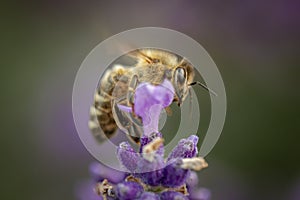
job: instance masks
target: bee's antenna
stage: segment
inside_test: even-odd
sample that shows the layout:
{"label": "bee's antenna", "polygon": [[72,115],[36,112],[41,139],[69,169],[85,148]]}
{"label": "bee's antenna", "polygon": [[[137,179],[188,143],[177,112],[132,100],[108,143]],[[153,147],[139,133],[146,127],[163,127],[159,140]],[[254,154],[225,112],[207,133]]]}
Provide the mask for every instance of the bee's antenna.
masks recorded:
{"label": "bee's antenna", "polygon": [[211,89],[207,87],[207,86],[202,83],[198,81],[191,83],[188,85],[191,86],[196,85],[196,84],[201,86],[203,88],[207,90],[207,91],[215,96],[218,96],[217,93],[216,93]]}

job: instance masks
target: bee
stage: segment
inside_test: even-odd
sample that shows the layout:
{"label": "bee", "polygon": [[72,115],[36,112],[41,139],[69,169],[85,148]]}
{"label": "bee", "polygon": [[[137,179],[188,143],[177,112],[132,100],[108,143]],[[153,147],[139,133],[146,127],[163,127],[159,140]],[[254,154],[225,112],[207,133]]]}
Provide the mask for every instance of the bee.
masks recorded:
{"label": "bee", "polygon": [[[123,131],[134,141],[138,143],[142,133],[142,121],[133,113],[128,113],[121,111],[117,105],[124,105],[133,107],[134,101],[134,91],[138,84],[142,82],[147,82],[157,86],[162,83],[167,78],[172,84],[175,90],[173,102],[175,102],[179,105],[181,105],[188,95],[191,86],[196,84],[199,82],[194,82],[194,67],[185,59],[172,53],[158,49],[146,49],[141,49],[128,53],[128,56],[134,59],[135,63],[133,66],[127,67],[120,65],[115,65],[106,71],[100,80],[100,84],[95,93],[93,106],[91,106],[90,115],[89,128],[97,140],[101,142],[113,136],[117,129],[119,128]],[[207,89],[203,84],[199,83],[202,86]]]}

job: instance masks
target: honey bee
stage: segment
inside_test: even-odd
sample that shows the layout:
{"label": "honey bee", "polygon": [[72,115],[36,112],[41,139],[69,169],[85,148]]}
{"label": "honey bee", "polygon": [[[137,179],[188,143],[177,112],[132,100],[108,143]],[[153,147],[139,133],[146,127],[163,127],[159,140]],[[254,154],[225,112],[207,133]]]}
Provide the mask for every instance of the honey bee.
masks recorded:
{"label": "honey bee", "polygon": [[[89,127],[96,139],[101,142],[114,135],[114,134],[119,127],[123,131],[132,139],[138,143],[142,133],[142,124],[140,119],[133,113],[126,113],[119,110],[118,104],[129,106],[133,107],[134,101],[134,91],[138,84],[142,82],[148,82],[154,85],[158,85],[162,83],[164,79],[168,79],[172,84],[175,90],[173,102],[175,102],[180,106],[189,93],[190,86],[197,84],[199,82],[193,82],[194,78],[194,68],[187,60],[172,53],[158,49],[146,49],[140,49],[129,53],[128,56],[135,59],[135,65],[128,67],[116,65],[105,72],[95,93],[94,102],[90,111],[90,116]],[[203,87],[207,88],[202,84]]]}

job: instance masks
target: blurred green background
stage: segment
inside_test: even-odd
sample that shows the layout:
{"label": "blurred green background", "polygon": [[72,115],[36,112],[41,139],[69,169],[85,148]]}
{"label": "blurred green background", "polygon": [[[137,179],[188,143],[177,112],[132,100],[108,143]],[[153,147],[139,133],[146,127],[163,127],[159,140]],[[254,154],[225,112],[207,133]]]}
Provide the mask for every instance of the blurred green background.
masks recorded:
{"label": "blurred green background", "polygon": [[210,189],[213,200],[256,199],[300,199],[296,194],[300,189],[300,157],[299,76],[299,64],[300,6],[299,1],[288,0],[276,1],[214,1],[99,1],[44,0],[40,1],[9,1],[1,4],[1,92],[1,151],[2,155],[1,168],[1,199],[45,200],[62,199],[75,199],[74,192],[75,185],[89,176],[88,165],[93,159],[81,144],[73,124],[71,105],[72,88],[76,73],[85,56],[100,42],[110,36],[128,29],[146,26],[156,26],[169,28],[185,33],[202,44],[217,64],[222,75],[227,92],[228,108],[226,123],[220,139],[214,149],[207,157],[210,167],[199,174],[200,185]]}

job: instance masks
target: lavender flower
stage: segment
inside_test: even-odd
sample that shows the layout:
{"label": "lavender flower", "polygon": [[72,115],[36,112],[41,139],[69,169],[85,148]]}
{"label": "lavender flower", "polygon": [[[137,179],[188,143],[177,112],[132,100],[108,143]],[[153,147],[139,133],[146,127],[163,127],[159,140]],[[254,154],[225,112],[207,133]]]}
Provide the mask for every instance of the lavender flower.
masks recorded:
{"label": "lavender flower", "polygon": [[172,103],[174,96],[174,89],[171,83],[166,79],[161,85],[155,86],[147,83],[143,83],[138,86],[135,93],[133,111],[131,107],[119,106],[124,112],[133,112],[142,119],[144,132],[140,140],[140,149],[136,152],[128,142],[122,142],[118,147],[117,152],[117,156],[121,164],[129,173],[125,179],[124,173],[118,172],[114,172],[115,176],[104,176],[108,173],[95,169],[95,166],[91,166],[92,175],[98,183],[96,190],[102,195],[103,199],[116,199],[120,200],[135,199],[153,199],[162,200],[166,199],[170,200],[174,199],[178,200],[195,199],[208,200],[211,194],[205,190],[196,190],[198,180],[196,175],[192,170],[198,171],[208,166],[203,158],[197,157],[198,152],[197,145],[199,137],[192,135],[186,139],[181,139],[177,146],[174,148],[165,161],[164,156],[164,141],[162,135],[158,130],[158,124],[161,111]]}
{"label": "lavender flower", "polygon": [[197,147],[198,139],[200,138],[196,137],[198,136],[192,135],[190,137],[186,139],[182,139],[180,140],[178,145],[174,148],[170,155],[169,154],[168,161],[170,161],[171,159],[178,158],[191,158],[197,155],[198,153]]}
{"label": "lavender flower", "polygon": [[135,182],[128,181],[130,182],[125,182],[121,183],[116,186],[116,197],[123,200],[130,200],[139,198],[143,192],[143,188],[139,183]]}

